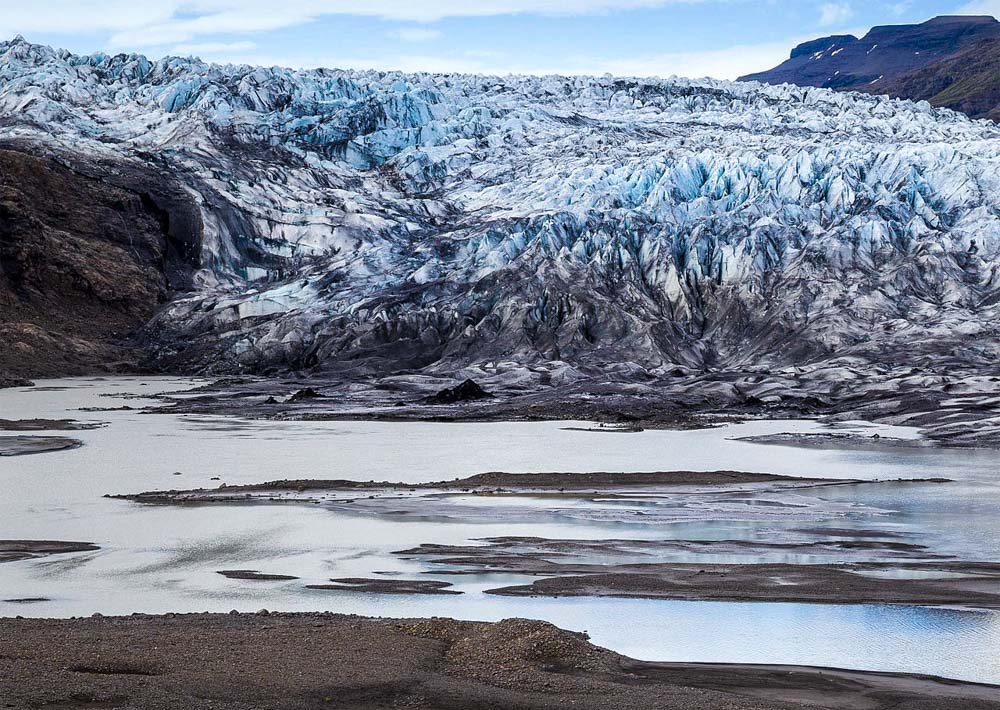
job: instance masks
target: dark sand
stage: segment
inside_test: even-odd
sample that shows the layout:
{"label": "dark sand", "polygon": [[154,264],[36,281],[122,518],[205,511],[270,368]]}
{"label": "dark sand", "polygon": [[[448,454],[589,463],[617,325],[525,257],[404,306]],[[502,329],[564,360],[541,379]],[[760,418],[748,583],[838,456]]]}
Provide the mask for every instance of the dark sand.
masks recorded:
{"label": "dark sand", "polygon": [[[803,543],[766,543],[742,541],[652,541],[600,540],[584,541],[510,537],[482,539],[481,544],[460,546],[423,545],[396,553],[444,568],[438,575],[507,573],[543,577],[526,584],[493,589],[487,593],[510,596],[591,597],[625,597],[663,599],[790,602],[845,604],[881,603],[1000,608],[1000,564],[936,558],[921,546],[892,540],[832,540]],[[736,554],[793,553],[829,556],[829,564],[750,563],[746,564],[680,563],[655,561],[676,552],[732,555]]]}
{"label": "dark sand", "polygon": [[[486,538],[473,545],[422,545],[395,553],[445,568],[437,574],[480,574],[503,573],[543,577],[527,584],[491,589],[488,593],[508,596],[591,597],[638,597],[650,599],[792,602],[832,604],[912,604],[1000,609],[1000,563],[976,562],[941,558],[928,552],[926,548],[894,539],[879,540],[864,536],[874,531],[862,531],[862,538],[794,543],[769,543],[740,540],[563,540],[523,537]],[[733,555],[788,554],[826,555],[830,562],[826,564],[751,563],[739,564],[714,564],[710,562],[669,562],[669,554],[684,553]]]}
{"label": "dark sand", "polygon": [[[851,553],[886,553],[894,558],[926,558],[933,555],[926,546],[901,541],[899,536],[876,540],[877,531],[862,530],[856,540],[853,536],[840,539],[823,539],[799,542],[767,542],[754,540],[614,539],[557,539],[509,536],[476,539],[476,545],[452,545],[426,544],[395,552],[405,556],[443,558],[450,563],[456,558],[468,560],[472,565],[483,558],[501,557],[513,564],[520,559],[530,571],[536,560],[552,560],[564,565],[566,556],[597,556],[604,566],[621,557],[637,556],[663,558],[673,553],[732,555],[758,555],[772,553],[783,555],[794,553],[813,555],[829,554],[841,561]],[[589,567],[580,571],[590,571]]]}
{"label": "dark sand", "polygon": [[300,579],[298,577],[289,575],[263,573],[256,570],[222,570],[217,573],[229,579],[252,581],[288,581]]}
{"label": "dark sand", "polygon": [[924,483],[951,483],[950,478],[873,480],[815,478],[735,471],[662,471],[658,472],[526,473],[490,472],[452,480],[421,483],[312,479],[292,479],[241,485],[222,485],[217,488],[175,489],[111,495],[107,497],[149,504],[174,505],[208,504],[320,502],[322,493],[352,493],[358,496],[399,492],[529,495],[544,493],[548,496],[586,497],[591,494],[612,495],[634,491],[669,491],[675,487],[717,487],[721,492],[725,487],[768,484],[787,489],[815,488],[841,486]]}
{"label": "dark sand", "polygon": [[1000,609],[1000,565],[992,572],[973,572],[971,567],[956,566],[956,570],[973,576],[957,578],[923,579],[903,579],[868,576],[858,573],[892,569],[889,565],[853,570],[850,566],[838,565],[745,564],[741,565],[706,564],[651,564],[623,566],[601,573],[553,577],[537,580],[530,584],[493,589],[487,593],[511,596],[548,596],[635,597],[661,599],[859,604],[869,603],[975,607]]}
{"label": "dark sand", "polygon": [[874,451],[903,448],[925,448],[934,446],[934,442],[926,439],[904,439],[871,435],[862,435],[846,433],[780,433],[774,434],[740,437],[735,440],[744,442],[826,450],[855,450]]}
{"label": "dark sand", "polygon": [[320,584],[306,585],[308,589],[368,593],[433,595],[457,595],[463,592],[450,589],[453,585],[449,582],[429,580],[381,579],[363,578],[339,578],[330,580],[331,584]]}
{"label": "dark sand", "polygon": [[76,448],[82,446],[82,442],[76,439],[54,436],[0,436],[0,457],[5,457],[35,454]]}
{"label": "dark sand", "polygon": [[853,710],[995,710],[1000,708],[1000,688],[921,677],[791,667],[661,664],[637,662],[591,645],[585,639],[540,621],[511,620],[490,624],[443,619],[396,621],[322,614],[246,614],[39,620],[0,619],[0,705],[17,710],[42,707],[59,708],[223,710],[337,708],[409,708],[447,710],[581,708],[587,710],[647,709],[700,710],[789,710],[802,707]]}
{"label": "dark sand", "polygon": [[101,422],[82,422],[71,419],[22,419],[18,420],[0,419],[0,431],[58,431],[91,430],[106,426]]}
{"label": "dark sand", "polygon": [[417,483],[308,479],[281,480],[257,484],[223,486],[213,489],[150,491],[136,494],[114,495],[109,497],[143,503],[172,505],[241,502],[266,502],[273,497],[281,502],[289,502],[284,498],[278,498],[279,494],[292,493],[307,495],[316,492],[351,492],[361,494],[389,491],[409,491],[533,493],[538,491],[579,493],[594,492],[612,492],[616,489],[683,486],[719,486],[762,483],[773,483],[799,487],[856,484],[865,482],[852,480],[816,479],[733,471],[695,472],[685,471],[666,472],[578,473],[517,473],[491,472],[448,481]]}
{"label": "dark sand", "polygon": [[33,540],[0,540],[0,563],[45,557],[51,555],[100,550],[98,546],[88,542],[43,541]]}
{"label": "dark sand", "polygon": [[[769,372],[759,368],[697,371],[680,368],[668,374],[633,379],[629,374],[622,379],[608,372],[576,381],[553,383],[549,371],[529,367],[476,374],[475,381],[496,396],[478,401],[429,406],[425,399],[469,374],[398,373],[361,382],[357,377],[317,373],[306,379],[228,377],[199,388],[197,396],[186,395],[158,412],[234,415],[253,419],[443,421],[529,421],[600,422],[626,431],[651,428],[696,429],[750,418],[781,419],[824,418],[830,423],[861,421],[892,424],[902,420],[921,429],[926,441],[941,446],[997,448],[1000,444],[1000,381],[994,363],[965,367],[942,363],[939,368],[884,367],[845,361],[830,361],[827,365]],[[323,396],[290,403],[290,395],[307,386]],[[787,441],[792,445],[817,443]]]}

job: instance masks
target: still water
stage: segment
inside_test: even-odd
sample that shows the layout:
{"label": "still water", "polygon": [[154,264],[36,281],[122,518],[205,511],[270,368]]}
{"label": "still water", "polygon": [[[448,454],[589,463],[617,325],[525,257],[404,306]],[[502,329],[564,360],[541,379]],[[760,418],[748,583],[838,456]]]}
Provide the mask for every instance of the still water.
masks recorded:
{"label": "still water", "polygon": [[[609,434],[567,430],[568,422],[463,424],[367,422],[259,422],[225,418],[147,414],[134,411],[80,412],[83,407],[143,406],[155,402],[134,396],[197,386],[198,381],[147,377],[42,381],[34,388],[0,391],[0,419],[69,418],[108,423],[100,429],[63,433],[85,442],[81,449],[0,459],[0,539],[92,540],[100,551],[0,565],[0,599],[44,597],[51,601],[27,605],[0,602],[1,615],[48,616],[183,611],[325,610],[381,616],[445,616],[489,620],[516,616],[546,619],[566,628],[588,631],[595,642],[634,657],[652,660],[807,664],[871,670],[916,672],[1000,684],[1000,613],[920,607],[588,599],[519,599],[485,595],[484,590],[524,581],[508,575],[450,577],[463,596],[441,597],[370,595],[306,590],[303,586],[336,577],[396,574],[411,577],[436,570],[391,553],[420,543],[463,544],[482,537],[518,535],[554,538],[734,539],[777,540],[802,524],[883,529],[908,534],[937,552],[974,560],[1000,560],[996,521],[1000,520],[1000,474],[994,452],[927,449],[825,450],[753,444],[735,438],[766,433],[825,431],[814,422],[753,422],[700,431],[648,431],[637,434]],[[693,517],[668,524],[637,524],[623,517],[554,515],[540,502],[537,514],[512,516],[500,510],[472,521],[431,516],[406,520],[358,515],[311,506],[163,508],[106,499],[105,494],[250,483],[287,478],[337,478],[418,482],[450,479],[485,472],[716,470],[723,469],[833,478],[882,479],[947,477],[956,483],[823,489],[819,504],[804,505],[788,521],[767,515],[758,520],[700,507]],[[301,577],[288,583],[228,580],[216,572],[225,569],[252,569]],[[856,424],[856,431],[915,438],[914,430]],[[765,561],[806,561],[772,554]]]}

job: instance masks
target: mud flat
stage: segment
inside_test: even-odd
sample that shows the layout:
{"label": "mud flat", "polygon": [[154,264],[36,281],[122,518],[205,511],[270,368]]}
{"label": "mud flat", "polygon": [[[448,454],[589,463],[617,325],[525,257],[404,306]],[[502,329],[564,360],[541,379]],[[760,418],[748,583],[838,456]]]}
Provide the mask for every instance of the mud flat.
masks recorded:
{"label": "mud flat", "polygon": [[[825,499],[820,492],[838,487],[911,484],[917,479],[888,479],[880,482],[851,479],[817,479],[728,471],[702,472],[677,471],[642,473],[552,473],[530,474],[490,473],[446,481],[419,484],[344,480],[289,480],[206,489],[168,490],[108,496],[144,504],[193,506],[200,505],[311,505],[351,515],[362,515],[401,520],[450,520],[468,522],[536,522],[553,516],[583,522],[614,522],[650,526],[686,521],[717,520],[811,524],[847,515],[881,515],[888,511],[849,501]],[[924,480],[920,483],[941,483],[947,479]]]}
{"label": "mud flat", "polygon": [[307,589],[369,593],[399,594],[444,595],[457,595],[463,593],[449,588],[453,586],[450,582],[431,580],[376,579],[368,578],[340,578],[330,580],[331,584],[320,584],[306,585]]}
{"label": "mud flat", "polygon": [[807,534],[796,540],[787,542],[768,542],[756,540],[610,539],[571,539],[567,540],[526,537],[500,537],[480,539],[469,545],[424,544],[395,552],[399,556],[427,560],[437,564],[466,565],[484,572],[499,571],[538,574],[551,564],[572,574],[584,574],[604,570],[631,560],[666,559],[673,555],[691,556],[708,554],[729,556],[806,555],[813,557],[828,557],[837,562],[873,561],[872,557],[906,561],[925,560],[938,557],[926,546],[893,538],[882,540],[865,537],[866,533],[874,535],[875,531],[861,531],[862,537],[838,539],[815,538]]}
{"label": "mud flat", "polygon": [[529,584],[492,589],[489,593],[508,596],[599,597],[632,597],[658,599],[785,602],[840,604],[900,604],[971,607],[989,609],[1000,609],[1000,564],[989,570],[958,564],[946,571],[930,567],[927,571],[942,572],[940,579],[903,579],[868,576],[864,573],[893,572],[899,570],[890,566],[867,566],[763,564],[724,565],[706,564],[652,564],[618,568],[595,574],[581,574],[540,579]]}
{"label": "mud flat", "polygon": [[877,435],[867,436],[843,433],[781,433],[766,435],[741,437],[736,440],[753,443],[832,450],[867,450],[876,451],[891,448],[926,448],[934,446],[933,442],[922,439],[904,439],[888,437],[881,437]]}
{"label": "mud flat", "polygon": [[82,552],[96,551],[101,548],[88,542],[47,541],[34,540],[0,540],[0,563],[34,559],[55,555]]}
{"label": "mud flat", "polygon": [[493,624],[445,619],[390,620],[323,614],[261,614],[141,616],[63,620],[0,619],[0,695],[9,708],[173,708],[275,709],[404,707],[467,710],[507,707],[550,709],[572,706],[585,709],[682,708],[693,710],[789,710],[802,707],[877,710],[895,708],[993,710],[1000,708],[1000,687],[968,684],[929,677],[794,667],[650,663],[633,660],[592,645],[581,635],[564,631],[544,622],[512,619]]}
{"label": "mud flat", "polygon": [[5,603],[12,604],[30,604],[41,603],[50,601],[50,599],[45,597],[26,597],[22,598],[14,598],[1,600]]}
{"label": "mud flat", "polygon": [[[890,367],[852,358],[837,358],[827,362],[775,370],[758,368],[699,371],[683,368],[652,372],[583,372],[573,368],[508,364],[468,368],[452,373],[411,372],[362,380],[319,374],[307,379],[224,378],[200,388],[196,395],[175,399],[159,412],[227,414],[252,418],[322,420],[477,421],[576,420],[614,424],[607,431],[635,431],[639,429],[698,429],[750,418],[819,419],[829,422],[862,421],[919,428],[926,442],[949,447],[972,448],[1000,448],[1000,373],[992,362],[969,367],[950,362],[918,367]],[[470,378],[494,397],[445,405],[426,405],[427,398]],[[302,399],[294,395],[307,387],[320,396]]]}
{"label": "mud flat", "polygon": [[[488,474],[423,484],[306,480],[122,496],[127,500],[161,505],[304,504],[392,519],[540,521],[551,515],[643,525],[684,521],[744,520],[781,526],[780,538],[761,536],[755,539],[552,539],[528,537],[489,538],[462,545],[422,545],[398,551],[397,555],[435,567],[431,573],[449,575],[514,574],[528,577],[527,583],[488,590],[493,594],[511,596],[594,597],[857,604],[872,603],[1000,608],[1000,565],[956,559],[924,543],[919,535],[863,527],[858,530],[788,525],[793,522],[870,515],[875,522],[885,511],[852,502],[825,501],[814,494],[834,487],[910,485],[912,481],[825,480],[725,471],[711,472]],[[317,587],[334,590],[397,593],[440,593],[446,586],[419,588],[393,580],[350,579]]]}
{"label": "mud flat", "polygon": [[255,570],[222,570],[217,573],[229,579],[248,581],[290,581],[300,579],[296,576],[279,574],[265,573]]}
{"label": "mud flat", "polygon": [[503,494],[529,494],[541,491],[577,495],[588,492],[603,493],[636,488],[667,487],[721,487],[734,485],[771,483],[790,486],[817,486],[864,483],[857,480],[816,479],[732,471],[696,472],[687,471],[641,473],[516,473],[492,472],[446,481],[419,483],[307,479],[281,480],[257,484],[224,486],[213,489],[170,490],[107,496],[141,503],[174,505],[240,502],[287,502],[290,496],[311,501],[324,492],[363,494],[402,492],[447,492]]}
{"label": "mud flat", "polygon": [[24,419],[18,420],[0,419],[0,431],[65,431],[88,430],[97,429],[106,425],[101,422],[82,422],[70,419]]}
{"label": "mud flat", "polygon": [[77,448],[83,445],[82,441],[66,437],[52,436],[0,436],[0,457],[7,457],[45,453]]}
{"label": "mud flat", "polygon": [[[611,597],[712,601],[749,601],[854,604],[877,603],[971,607],[987,609],[1000,609],[1000,563],[976,562],[941,558],[926,547],[894,539],[879,540],[866,537],[864,530],[860,538],[779,543],[734,540],[554,540],[539,538],[488,538],[467,546],[424,545],[396,552],[409,559],[418,559],[443,570],[436,574],[477,575],[500,573],[542,577],[526,584],[492,589],[487,593],[506,596]],[[780,556],[792,554],[829,559],[827,563],[715,563],[707,556]],[[662,561],[679,553],[705,557],[705,562],[681,563]]]}

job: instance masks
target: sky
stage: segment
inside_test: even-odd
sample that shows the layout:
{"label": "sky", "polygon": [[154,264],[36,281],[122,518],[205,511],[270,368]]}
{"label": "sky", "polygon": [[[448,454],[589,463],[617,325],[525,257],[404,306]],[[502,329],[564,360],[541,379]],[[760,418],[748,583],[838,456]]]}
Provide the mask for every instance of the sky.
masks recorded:
{"label": "sky", "polygon": [[828,34],[862,34],[875,25],[920,22],[940,14],[987,14],[1000,17],[1000,0],[88,0],[0,0],[0,37],[8,39],[19,33],[30,41],[65,48],[78,53],[139,52],[155,58],[169,55],[198,56],[207,61],[297,67],[364,68],[443,72],[562,74],[716,77],[726,79],[772,67],[785,59],[794,44]]}

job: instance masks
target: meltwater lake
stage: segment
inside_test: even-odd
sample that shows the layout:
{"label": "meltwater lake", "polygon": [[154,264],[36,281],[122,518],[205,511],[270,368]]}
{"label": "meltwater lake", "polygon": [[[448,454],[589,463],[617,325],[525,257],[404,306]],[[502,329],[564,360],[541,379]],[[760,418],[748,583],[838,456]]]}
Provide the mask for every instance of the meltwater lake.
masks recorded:
{"label": "meltwater lake", "polygon": [[[152,394],[184,391],[201,383],[193,379],[120,377],[39,381],[35,387],[0,391],[0,419],[72,419],[106,423],[94,430],[29,433],[81,439],[80,448],[0,459],[0,539],[90,541],[100,550],[0,564],[0,615],[41,617],[238,610],[327,611],[389,617],[448,616],[467,619],[537,618],[589,633],[595,643],[644,660],[799,664],[926,674],[1000,684],[1000,612],[912,606],[678,601],[596,598],[517,598],[488,595],[484,590],[525,581],[515,574],[465,575],[451,579],[461,595],[443,597],[334,592],[304,588],[329,578],[428,574],[428,564],[392,553],[424,543],[463,545],[487,537],[528,536],[564,539],[717,539],[778,540],[796,525],[876,528],[909,534],[939,555],[977,561],[1000,561],[1000,463],[994,451],[899,447],[839,449],[762,445],[736,439],[771,433],[829,431],[823,424],[807,421],[757,421],[692,431],[651,430],[629,434],[586,432],[587,422],[436,423],[255,421],[232,418],[143,413],[139,408],[161,404]],[[950,478],[953,484],[821,489],[777,515],[694,503],[645,523],[613,507],[552,509],[542,500],[522,502],[516,516],[491,503],[476,517],[363,515],[317,505],[163,507],[105,498],[105,494],[257,483],[279,479],[335,479],[423,482],[444,480],[492,471],[518,472],[669,471],[735,470],[812,477],[874,480]],[[227,569],[257,569],[297,576],[299,580],[265,582],[229,579],[217,573]],[[916,430],[855,423],[840,430],[903,438],[918,437]],[[801,557],[771,553],[759,561],[809,563]],[[46,599],[32,604],[1,600]],[[690,561],[679,553],[665,561]]]}

